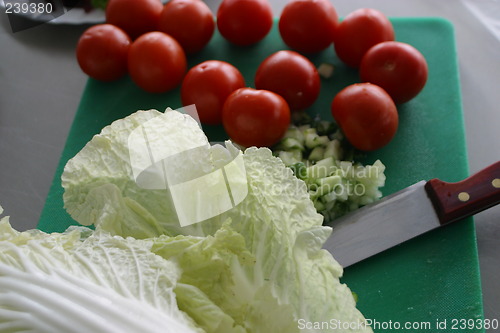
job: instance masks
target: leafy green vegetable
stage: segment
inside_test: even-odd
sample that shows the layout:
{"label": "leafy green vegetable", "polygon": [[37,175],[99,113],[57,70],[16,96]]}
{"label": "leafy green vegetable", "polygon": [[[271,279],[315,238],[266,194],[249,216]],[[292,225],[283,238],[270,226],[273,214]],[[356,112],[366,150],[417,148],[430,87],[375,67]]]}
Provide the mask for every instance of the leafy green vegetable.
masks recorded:
{"label": "leafy green vegetable", "polygon": [[[248,183],[248,195],[238,206],[213,218],[192,226],[180,227],[172,216],[174,208],[165,199],[168,190],[147,190],[140,188],[132,179],[127,150],[127,138],[133,128],[162,114],[154,110],[138,112],[107,127],[67,164],[63,176],[65,206],[74,218],[82,224],[94,223],[100,229],[123,236],[155,237],[153,251],[167,259],[178,263],[183,272],[180,281],[183,285],[178,294],[182,309],[198,319],[198,324],[208,331],[224,331],[220,327],[229,325],[227,315],[236,323],[228,332],[238,332],[240,328],[250,332],[297,332],[297,320],[324,321],[335,318],[354,322],[362,320],[349,289],[338,281],[343,272],[341,266],[321,247],[331,233],[331,228],[322,226],[323,217],[316,212],[304,182],[294,177],[292,172],[269,149],[248,148],[243,155]],[[207,142],[203,132],[191,118],[174,111],[164,113],[168,118],[174,140],[165,142],[163,148],[167,150],[170,143],[180,149],[191,141]],[[214,170],[232,159],[240,152],[227,141],[225,154],[213,149],[210,155],[195,160]],[[209,320],[190,308],[205,307],[209,299],[211,312],[217,313],[217,324],[208,325]],[[192,172],[191,168],[185,168],[186,174]]]}
{"label": "leafy green vegetable", "polygon": [[[305,183],[299,179],[267,148],[249,148],[243,154],[228,141],[226,147],[214,146],[191,155],[183,174],[186,179],[196,177],[201,169],[209,172],[220,168],[239,156],[243,157],[248,190],[243,201],[231,209],[200,223],[182,227],[176,217],[175,206],[168,199],[170,188],[149,189],[138,185],[130,159],[130,134],[138,127],[150,122],[160,124],[161,115],[170,138],[156,147],[166,151],[188,149],[195,142],[204,145],[209,142],[193,118],[175,111],[161,112],[152,110],[137,112],[104,128],[67,164],[62,177],[65,194],[65,207],[76,220],[85,225],[95,224],[95,233],[83,227],[63,234],[17,233],[7,226],[1,231],[0,248],[13,249],[0,257],[0,280],[4,278],[2,273],[21,263],[20,271],[42,264],[44,273],[39,275],[38,269],[28,271],[41,276],[40,290],[44,290],[49,275],[62,276],[74,284],[54,291],[73,296],[73,290],[81,290],[80,281],[68,276],[81,276],[82,285],[93,295],[93,289],[98,290],[118,304],[116,311],[100,311],[101,304],[96,305],[96,314],[88,298],[72,297],[76,309],[89,312],[89,316],[121,318],[120,302],[125,303],[127,313],[136,311],[131,302],[142,308],[136,314],[149,313],[138,325],[151,325],[142,332],[153,332],[159,320],[172,325],[185,325],[185,329],[173,328],[179,332],[279,332],[287,333],[316,331],[299,329],[298,322],[327,322],[331,320],[354,323],[364,323],[364,318],[356,308],[352,292],[339,280],[343,269],[322,246],[333,230],[322,225],[323,217],[316,212]],[[0,320],[16,322],[8,325],[21,325],[12,311],[31,313],[30,307],[15,308],[16,303],[0,309]],[[76,323],[82,320],[71,308],[59,310]],[[64,296],[53,304],[55,314],[67,301]],[[0,296],[10,293],[10,286],[0,283]],[[31,247],[38,249],[41,245],[50,247],[39,254],[32,254]],[[54,301],[44,293],[39,298],[39,304]],[[29,246],[29,254],[19,259],[20,249]],[[51,317],[46,313],[37,323],[43,326]],[[358,332],[371,332],[371,328],[360,325]],[[24,287],[19,286],[18,294],[25,293]],[[49,332],[58,332],[51,325]]]}
{"label": "leafy green vegetable", "polygon": [[[220,221],[198,224],[181,228],[167,189],[150,189],[139,186],[135,180],[129,152],[129,138],[133,130],[159,116],[165,117],[161,124],[166,126],[161,130],[169,135],[165,141],[170,144],[162,148],[166,151],[188,149],[195,145],[208,145],[208,140],[194,119],[178,112],[168,112],[164,114],[155,110],[137,112],[127,118],[118,120],[106,127],[97,135],[74,157],[66,164],[62,178],[62,185],[65,189],[63,197],[66,209],[76,221],[83,225],[88,226],[93,224],[108,232],[126,237],[145,238],[157,236],[164,234],[169,235],[187,234],[203,236],[214,233],[221,225]],[[203,150],[197,158],[193,157],[192,161],[185,168],[185,178],[196,177],[200,168],[209,170],[214,169],[221,164],[214,155],[207,156]]]}
{"label": "leafy green vegetable", "polygon": [[184,332],[189,333],[202,332],[187,315],[178,309],[174,291],[181,272],[174,262],[165,260],[150,252],[151,242],[123,238],[102,233],[96,233],[84,228],[77,228],[61,234],[46,234],[39,231],[17,232],[10,225],[6,217],[0,220],[0,331],[5,332],[87,332]]}

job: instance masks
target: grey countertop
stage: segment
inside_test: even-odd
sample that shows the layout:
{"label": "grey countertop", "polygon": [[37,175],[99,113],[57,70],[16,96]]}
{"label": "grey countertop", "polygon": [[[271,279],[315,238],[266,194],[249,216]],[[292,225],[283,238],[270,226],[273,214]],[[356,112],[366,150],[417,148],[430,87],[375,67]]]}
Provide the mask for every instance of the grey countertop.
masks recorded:
{"label": "grey countertop", "polygon": [[[43,24],[14,34],[4,10],[1,6],[0,22],[0,203],[16,229],[23,230],[35,227],[45,201],[60,155],[87,79],[78,66],[74,54],[77,40],[87,26],[66,24]],[[454,24],[458,51],[469,166],[471,174],[500,159],[500,65],[500,2],[496,0],[441,0],[437,1],[411,0],[338,0],[333,2],[341,17],[360,7],[378,8],[389,16],[437,16],[446,18]],[[475,216],[485,312],[485,318],[500,319],[500,214],[500,207],[496,207]],[[287,0],[271,0],[275,15],[279,15]],[[215,10],[221,0],[206,0],[210,7]]]}

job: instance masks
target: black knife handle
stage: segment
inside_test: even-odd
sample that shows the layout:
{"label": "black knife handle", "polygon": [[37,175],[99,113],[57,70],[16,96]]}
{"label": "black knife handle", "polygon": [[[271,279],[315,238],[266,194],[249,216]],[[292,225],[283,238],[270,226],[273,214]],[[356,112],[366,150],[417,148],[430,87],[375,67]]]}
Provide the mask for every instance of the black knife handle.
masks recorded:
{"label": "black knife handle", "polygon": [[500,203],[500,160],[464,180],[456,183],[450,183],[444,182],[438,179],[433,179],[427,182],[425,186],[426,191],[434,206],[440,221],[443,225],[472,215]]}

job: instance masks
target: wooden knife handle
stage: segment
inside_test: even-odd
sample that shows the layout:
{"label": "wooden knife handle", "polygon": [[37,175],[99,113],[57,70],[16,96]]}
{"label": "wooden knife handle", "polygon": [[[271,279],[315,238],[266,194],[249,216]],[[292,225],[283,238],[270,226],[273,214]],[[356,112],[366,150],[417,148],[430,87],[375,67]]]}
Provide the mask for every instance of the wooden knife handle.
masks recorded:
{"label": "wooden knife handle", "polygon": [[444,182],[438,179],[433,179],[427,182],[425,186],[426,191],[434,206],[439,218],[441,224],[446,224],[472,215],[500,203],[500,161],[495,163],[462,181],[455,183],[450,183]]}

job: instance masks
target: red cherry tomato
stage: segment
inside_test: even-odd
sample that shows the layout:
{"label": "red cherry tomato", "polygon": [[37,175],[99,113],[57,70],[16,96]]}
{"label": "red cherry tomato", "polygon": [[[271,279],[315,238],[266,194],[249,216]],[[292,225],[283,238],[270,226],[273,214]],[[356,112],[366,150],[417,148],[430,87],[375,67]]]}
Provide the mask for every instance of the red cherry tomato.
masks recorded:
{"label": "red cherry tomato", "polygon": [[224,38],[236,45],[245,46],[253,44],[263,39],[268,34],[272,27],[273,21],[273,15],[271,6],[267,0],[223,0],[218,9],[217,14],[217,26],[219,31]]}
{"label": "red cherry tomato", "polygon": [[108,24],[101,24],[90,27],[86,30],[79,39],[76,50],[77,60],[83,72],[95,79],[103,81],[110,81],[118,79],[127,73],[127,57],[131,41],[128,35],[121,29],[115,26]]}
{"label": "red cherry tomato", "polygon": [[270,90],[282,96],[287,102],[291,110],[302,110],[312,105],[318,97],[320,90],[320,78],[316,68],[312,62],[305,57],[294,51],[283,50],[275,53],[264,60],[260,65],[257,70],[255,78],[255,87],[258,89]]}
{"label": "red cherry tomato", "polygon": [[178,42],[170,36],[161,32],[150,32],[143,35],[133,42],[129,50],[128,65],[129,74],[134,82],[140,87],[147,91],[156,93],[163,92],[173,89],[180,84],[185,74],[187,67],[186,55]]}
{"label": "red cherry tomato", "polygon": [[285,100],[279,95],[269,91],[263,90],[257,90],[250,88],[240,88],[231,94],[227,99],[223,108],[223,125],[230,138],[235,142],[246,147],[255,146],[259,147],[266,146],[271,146],[278,142],[284,135],[290,123],[290,110]]}
{"label": "red cherry tomato", "polygon": [[396,133],[398,125],[398,114],[396,106],[390,96],[381,88],[373,84],[367,83],[359,83],[348,86],[339,92],[334,98],[331,105],[332,115],[341,128],[349,142],[356,148],[363,151],[372,151],[380,148],[389,143]]}
{"label": "red cherry tomato", "polygon": [[121,28],[133,39],[135,39],[144,33],[156,30],[163,7],[161,0],[110,0],[106,6],[105,14],[106,22],[117,26]]}
{"label": "red cherry tomato", "polygon": [[214,17],[209,7],[203,1],[197,0],[170,0],[164,7],[159,20],[158,30],[169,34],[179,42],[187,54],[192,54],[199,51],[208,44],[214,32],[215,26]]}
{"label": "red cherry tomato", "polygon": [[428,67],[424,56],[415,48],[409,44],[398,42],[384,42],[376,45],[369,49],[363,58],[360,67],[360,76],[362,80],[376,84],[386,90],[396,103],[403,103],[408,101],[415,97],[424,87],[428,76]]}
{"label": "red cherry tomato", "polygon": [[367,8],[361,8],[347,15],[338,26],[335,32],[334,47],[338,57],[345,63],[352,67],[358,67],[364,54],[374,45],[381,42],[394,40],[394,30],[392,24],[384,14],[378,10]]}
{"label": "red cherry tomato", "polygon": [[280,17],[279,24],[279,31],[284,42],[290,47],[302,53],[316,53],[325,49],[332,43],[334,32],[338,23],[338,16],[336,11],[332,4],[329,0],[291,0],[284,8]]}
{"label": "red cherry tomato", "polygon": [[181,98],[184,106],[195,104],[201,122],[214,125],[222,123],[222,109],[225,101],[230,94],[237,89],[245,87],[245,81],[242,75],[236,67],[226,62],[215,60],[210,60],[199,64],[191,68],[186,75],[182,83],[181,92]]}

